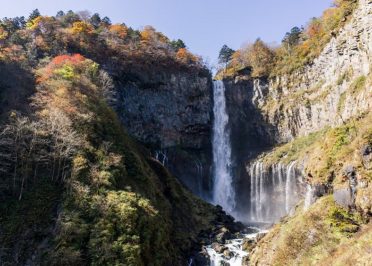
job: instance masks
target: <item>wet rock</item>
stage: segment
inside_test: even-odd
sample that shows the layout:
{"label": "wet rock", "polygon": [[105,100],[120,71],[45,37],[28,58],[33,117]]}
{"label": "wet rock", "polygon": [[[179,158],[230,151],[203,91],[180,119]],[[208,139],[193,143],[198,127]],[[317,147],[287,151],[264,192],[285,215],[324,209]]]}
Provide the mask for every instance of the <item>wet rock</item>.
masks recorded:
{"label": "wet rock", "polygon": [[214,243],[210,246],[218,253],[224,253],[224,251],[228,249],[227,247],[215,242],[216,243]]}
{"label": "wet rock", "polygon": [[244,258],[243,256],[242,262],[242,266],[249,266],[250,264],[249,263],[250,259],[249,261],[249,256],[245,256]]}
{"label": "wet rock", "polygon": [[219,244],[220,243],[224,244],[226,241],[227,240],[232,238],[234,236],[228,231],[222,231],[222,232],[216,235],[216,240]]}
{"label": "wet rock", "polygon": [[230,251],[228,249],[224,251],[223,254],[224,258],[228,260],[230,260],[233,256],[234,258],[234,253]]}
{"label": "wet rock", "polygon": [[191,265],[194,266],[206,266],[210,265],[210,258],[207,252],[203,250],[204,251],[200,252],[194,256],[193,260]]}
{"label": "wet rock", "polygon": [[243,251],[250,252],[251,252],[256,245],[256,243],[257,243],[255,239],[244,239],[243,242],[242,247]]}

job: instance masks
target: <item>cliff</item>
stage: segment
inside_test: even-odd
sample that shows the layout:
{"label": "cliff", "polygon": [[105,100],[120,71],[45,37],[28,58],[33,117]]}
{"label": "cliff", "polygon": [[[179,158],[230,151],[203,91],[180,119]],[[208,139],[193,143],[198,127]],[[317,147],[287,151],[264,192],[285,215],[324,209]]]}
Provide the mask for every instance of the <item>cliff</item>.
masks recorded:
{"label": "cliff", "polygon": [[209,72],[204,69],[188,69],[176,71],[157,68],[147,72],[131,71],[129,80],[127,72],[113,73],[116,80],[115,99],[115,109],[130,134],[150,149],[153,155],[190,189],[199,196],[207,197],[210,190],[211,158],[211,125],[212,116],[211,112],[213,103],[211,93],[213,89]]}
{"label": "cliff", "polygon": [[[371,126],[372,94],[372,4],[371,0],[360,0],[357,7],[346,25],[334,35],[317,58],[309,64],[291,73],[262,78],[254,78],[242,75],[225,80],[227,89],[226,96],[229,102],[233,149],[243,155],[244,161],[237,158],[235,167],[241,170],[235,185],[239,195],[249,195],[256,198],[250,201],[241,196],[242,203],[238,208],[239,214],[244,214],[243,219],[253,219],[249,216],[260,214],[271,219],[275,214],[264,210],[276,208],[275,213],[280,210],[274,206],[286,204],[288,198],[298,197],[297,206],[281,211],[287,213],[288,217],[279,221],[274,219],[278,223],[257,245],[250,256],[250,262],[254,265],[327,265],[327,263],[352,264],[362,265],[370,259],[367,249],[371,242],[370,234],[371,200],[371,147],[372,143]],[[344,252],[347,247],[355,251],[357,246],[361,248],[359,257],[349,251],[335,260],[335,256]],[[301,186],[293,191],[283,184],[288,179]],[[259,208],[254,205],[257,200],[263,201],[269,207]],[[264,184],[264,189],[254,187],[257,182]]]}
{"label": "cliff", "polygon": [[302,136],[319,130],[327,126],[339,126],[349,119],[371,110],[372,106],[372,92],[370,88],[371,77],[372,27],[372,3],[367,0],[362,0],[354,13],[350,22],[334,36],[317,59],[302,69],[291,74],[275,77],[266,82],[256,82],[253,91],[257,96],[256,105],[262,111],[266,121],[277,128],[277,134],[275,138],[277,142],[286,142],[298,136]]}

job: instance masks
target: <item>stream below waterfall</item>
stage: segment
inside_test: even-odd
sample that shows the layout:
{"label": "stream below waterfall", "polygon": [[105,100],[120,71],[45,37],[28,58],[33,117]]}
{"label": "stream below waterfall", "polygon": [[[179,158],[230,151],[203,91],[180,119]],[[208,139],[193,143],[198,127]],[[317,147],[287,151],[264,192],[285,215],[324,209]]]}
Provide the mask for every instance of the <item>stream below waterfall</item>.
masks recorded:
{"label": "stream below waterfall", "polygon": [[206,249],[210,258],[210,266],[219,266],[223,265],[236,266],[241,266],[243,262],[244,257],[250,254],[243,250],[244,241],[250,241],[248,240],[254,241],[260,233],[264,233],[268,232],[257,228],[248,228],[250,229],[257,230],[257,233],[243,234],[241,238],[227,240],[222,249],[224,251],[219,253],[213,248],[213,245],[208,246]]}

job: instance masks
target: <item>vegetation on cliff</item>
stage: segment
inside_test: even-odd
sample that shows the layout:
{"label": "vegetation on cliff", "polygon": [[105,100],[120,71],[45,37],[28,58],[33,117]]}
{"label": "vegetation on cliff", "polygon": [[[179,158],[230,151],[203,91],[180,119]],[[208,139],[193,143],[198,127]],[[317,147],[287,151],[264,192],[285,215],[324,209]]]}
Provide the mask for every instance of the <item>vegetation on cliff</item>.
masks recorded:
{"label": "vegetation on cliff", "polygon": [[253,265],[363,265],[368,265],[370,258],[371,226],[365,224],[365,222],[358,213],[350,212],[336,204],[332,196],[327,196],[320,199],[306,211],[298,207],[295,214],[291,217],[287,218],[277,225],[259,242],[257,247],[253,251],[250,261]]}
{"label": "vegetation on cliff", "polygon": [[85,265],[176,265],[184,263],[194,248],[200,232],[209,230],[221,211],[198,199],[188,191],[157,161],[150,157],[150,153],[129,137],[110,105],[114,97],[114,81],[108,72],[113,68],[150,70],[155,62],[159,68],[197,72],[206,71],[200,59],[189,52],[182,41],[172,41],[151,27],[146,27],[141,31],[134,30],[123,24],[112,25],[108,18],[101,19],[98,15],[88,16],[84,13],[60,12],[54,17],[41,16],[38,11],[34,11],[26,22],[25,18],[3,19],[0,24],[0,66],[1,70],[0,89],[0,137],[0,264]]}
{"label": "vegetation on cliff", "polygon": [[278,47],[271,47],[258,38],[255,42],[235,51],[229,59],[228,63],[224,63],[223,67],[219,71],[216,78],[228,78],[249,73],[250,77],[263,77],[276,76],[290,73],[312,62],[322,51],[325,46],[333,36],[336,36],[339,30],[345,25],[359,2],[356,0],[335,0],[332,7],[324,11],[322,16],[318,18],[312,18],[306,26],[301,28],[297,27],[292,28],[290,32],[286,33],[280,46]]}

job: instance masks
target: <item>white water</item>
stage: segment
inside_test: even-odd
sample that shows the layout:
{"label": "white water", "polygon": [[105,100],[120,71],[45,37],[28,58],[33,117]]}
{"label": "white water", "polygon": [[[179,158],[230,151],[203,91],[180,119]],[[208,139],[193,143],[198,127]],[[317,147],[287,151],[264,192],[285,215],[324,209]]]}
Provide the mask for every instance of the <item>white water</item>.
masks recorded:
{"label": "white water", "polygon": [[311,185],[307,185],[305,197],[304,204],[304,210],[308,210],[311,205],[314,201],[313,194],[313,190]]}
{"label": "white water", "polygon": [[285,205],[286,213],[288,214],[293,206],[293,200],[294,192],[293,194],[295,183],[295,174],[293,170],[293,168],[296,162],[291,162],[288,167],[286,180],[285,195]]}
{"label": "white water", "polygon": [[232,213],[235,207],[235,195],[232,183],[233,182],[231,172],[231,156],[230,135],[227,127],[229,118],[226,109],[225,88],[222,81],[214,81],[214,106],[213,110],[214,114],[213,137],[213,153],[214,173],[214,177],[213,200],[215,204],[221,205],[226,212]]}
{"label": "white water", "polygon": [[302,195],[304,189],[301,174],[297,173],[295,168],[296,162],[292,162],[287,166],[283,166],[281,163],[273,165],[269,168],[265,168],[263,162],[257,161],[247,168],[250,178],[250,199],[249,222],[271,223],[277,221],[282,217],[288,214],[298,202]]}
{"label": "white water", "polygon": [[[248,255],[248,253],[242,250],[242,246],[244,239],[242,238],[240,239],[235,239],[228,241],[228,243],[224,245],[233,255],[230,259],[226,258],[223,254],[219,253],[218,253],[210,246],[209,245],[206,249],[210,258],[210,265],[213,266],[227,265],[234,266],[241,266],[242,264],[243,258]],[[246,239],[255,239],[258,233],[253,233],[255,234],[250,234],[244,235],[245,240]]]}

